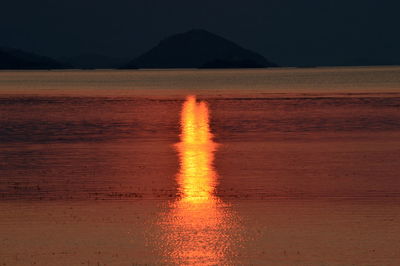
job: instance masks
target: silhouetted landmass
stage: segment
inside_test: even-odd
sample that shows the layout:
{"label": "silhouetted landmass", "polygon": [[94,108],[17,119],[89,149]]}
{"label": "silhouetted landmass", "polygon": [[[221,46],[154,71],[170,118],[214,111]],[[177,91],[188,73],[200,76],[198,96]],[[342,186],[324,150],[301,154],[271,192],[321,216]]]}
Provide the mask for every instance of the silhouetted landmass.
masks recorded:
{"label": "silhouetted landmass", "polygon": [[141,55],[122,67],[123,69],[146,68],[237,68],[260,67],[275,67],[277,65],[269,61],[261,55],[255,52],[243,48],[231,41],[217,35],[201,29],[197,29],[171,36],[163,40],[156,46],[147,52]]}
{"label": "silhouetted landmass", "polygon": [[36,55],[36,54],[23,51],[15,49],[1,47],[0,50],[0,69],[21,69],[19,70],[28,69],[63,69],[68,68],[68,66],[53,59],[45,56]]}
{"label": "silhouetted landmass", "polygon": [[236,60],[224,60],[218,59],[206,63],[201,66],[200,68],[263,68],[266,66],[258,62],[250,59]]}
{"label": "silhouetted landmass", "polygon": [[82,54],[80,55],[68,57],[63,57],[59,59],[61,61],[73,67],[73,68],[86,69],[108,69],[117,68],[126,61],[119,58],[108,57],[108,56],[96,54]]}

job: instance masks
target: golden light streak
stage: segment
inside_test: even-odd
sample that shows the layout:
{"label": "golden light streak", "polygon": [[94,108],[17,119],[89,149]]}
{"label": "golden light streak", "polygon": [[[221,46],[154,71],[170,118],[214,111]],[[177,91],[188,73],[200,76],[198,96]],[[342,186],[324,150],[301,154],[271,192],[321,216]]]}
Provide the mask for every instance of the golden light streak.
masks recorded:
{"label": "golden light streak", "polygon": [[177,145],[180,157],[180,172],[178,177],[179,187],[182,196],[182,200],[194,202],[203,202],[209,200],[213,197],[214,190],[216,186],[216,173],[213,167],[214,153],[216,149],[216,144],[212,140],[212,135],[209,126],[209,113],[207,104],[204,102],[197,103],[195,96],[189,96],[183,106],[181,117],[181,142]]}
{"label": "golden light streak", "polygon": [[227,231],[233,224],[230,219],[230,215],[222,202],[215,194],[217,183],[217,174],[214,168],[213,163],[217,145],[213,140],[213,135],[210,130],[209,115],[209,109],[206,102],[197,102],[195,96],[188,96],[182,107],[181,116],[181,141],[176,145],[179,153],[180,165],[180,170],[177,176],[178,187],[180,196],[171,206],[172,208],[168,216],[170,226],[165,245],[165,251],[175,264],[226,264],[226,254],[230,244],[227,240]]}

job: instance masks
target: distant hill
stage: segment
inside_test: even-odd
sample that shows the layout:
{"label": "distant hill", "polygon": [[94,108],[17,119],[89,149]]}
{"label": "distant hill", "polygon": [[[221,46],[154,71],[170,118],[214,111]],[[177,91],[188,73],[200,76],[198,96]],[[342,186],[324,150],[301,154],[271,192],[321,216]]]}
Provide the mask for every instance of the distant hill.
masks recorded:
{"label": "distant hill", "polygon": [[68,68],[68,66],[53,59],[45,56],[36,55],[36,54],[10,48],[0,47],[0,69],[21,69],[19,70],[27,69],[61,69]]}
{"label": "distant hill", "polygon": [[275,67],[277,65],[269,61],[261,55],[255,52],[245,49],[231,41],[205,30],[197,29],[183,33],[174,35],[162,40],[159,44],[147,52],[141,55],[122,67],[124,69],[147,68],[244,68]]}
{"label": "distant hill", "polygon": [[126,61],[119,58],[115,58],[97,54],[82,54],[80,55],[68,57],[63,57],[59,58],[60,61],[65,63],[73,67],[73,68],[88,69],[108,69],[117,68]]}

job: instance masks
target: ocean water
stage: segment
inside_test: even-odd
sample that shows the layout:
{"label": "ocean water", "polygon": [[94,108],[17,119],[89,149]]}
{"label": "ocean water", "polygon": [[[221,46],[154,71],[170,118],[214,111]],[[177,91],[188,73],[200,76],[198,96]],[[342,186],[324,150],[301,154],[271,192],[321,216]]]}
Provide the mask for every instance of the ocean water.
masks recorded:
{"label": "ocean water", "polygon": [[242,264],[289,265],[399,265],[400,258],[400,67],[362,67],[356,68],[329,68],[238,70],[43,71],[3,71],[0,76],[0,265],[140,265],[144,264],[191,265],[235,265]]}

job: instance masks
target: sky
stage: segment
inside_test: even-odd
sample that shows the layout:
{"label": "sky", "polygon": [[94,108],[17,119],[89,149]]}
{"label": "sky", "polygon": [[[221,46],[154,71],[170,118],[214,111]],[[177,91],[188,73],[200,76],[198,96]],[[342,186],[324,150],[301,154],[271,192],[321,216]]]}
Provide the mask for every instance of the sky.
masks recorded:
{"label": "sky", "polygon": [[0,6],[0,46],[14,47],[53,57],[72,56],[81,54],[92,53],[131,59],[155,46],[161,39],[173,34],[187,31],[194,28],[202,28],[227,38],[244,47],[260,53],[270,60],[284,66],[311,65],[341,65],[356,62],[372,62],[372,64],[400,63],[400,1],[376,0],[250,0],[243,1],[225,0],[140,0],[6,0]]}

